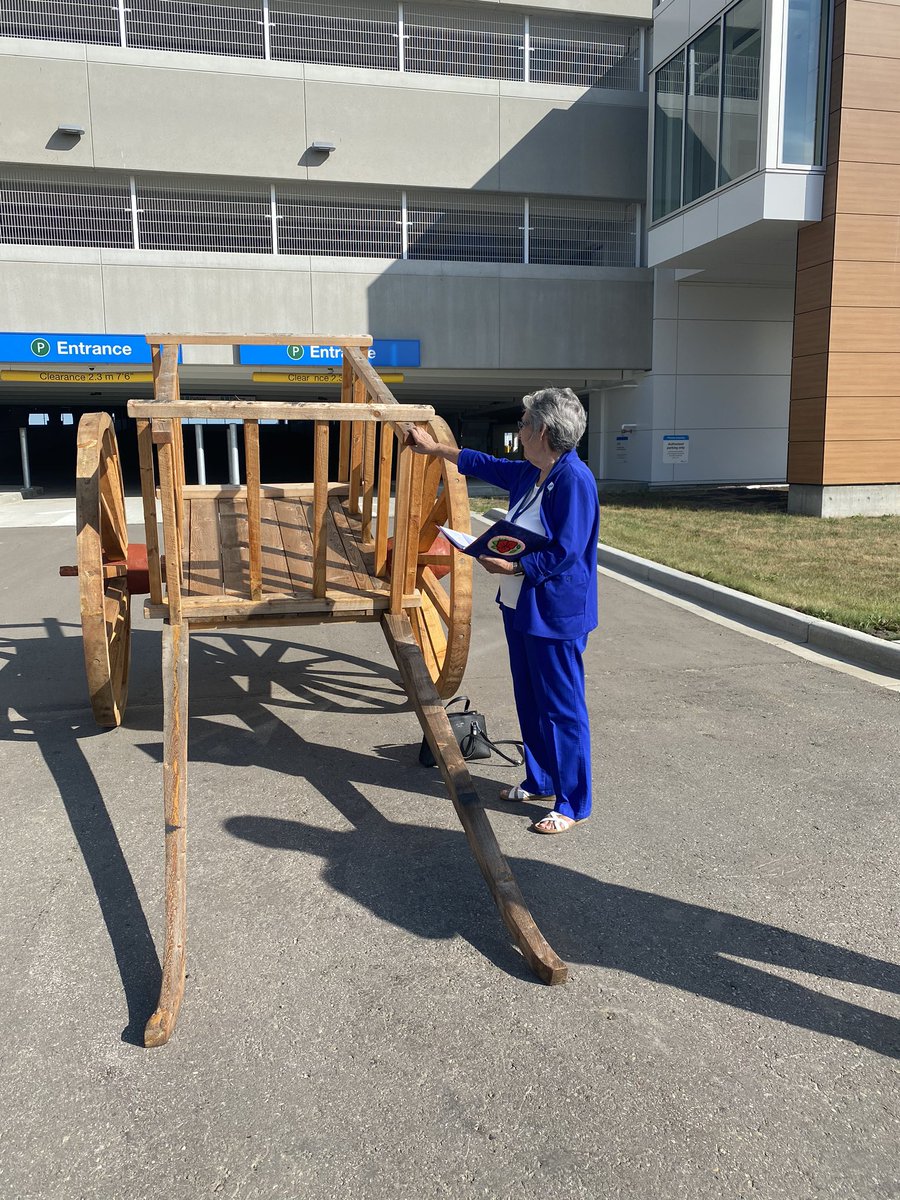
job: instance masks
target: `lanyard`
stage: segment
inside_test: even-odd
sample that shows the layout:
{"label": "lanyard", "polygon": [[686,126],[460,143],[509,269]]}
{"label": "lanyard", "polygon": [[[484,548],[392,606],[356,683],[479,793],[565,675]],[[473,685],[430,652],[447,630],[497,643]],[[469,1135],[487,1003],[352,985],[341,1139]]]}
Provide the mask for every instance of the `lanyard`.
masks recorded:
{"label": "lanyard", "polygon": [[555,469],[557,464],[555,464],[551,471],[540,486],[535,489],[533,488],[530,496],[525,503],[524,497],[520,507],[516,508],[513,513],[508,513],[507,520],[514,521],[521,517],[540,497]]}

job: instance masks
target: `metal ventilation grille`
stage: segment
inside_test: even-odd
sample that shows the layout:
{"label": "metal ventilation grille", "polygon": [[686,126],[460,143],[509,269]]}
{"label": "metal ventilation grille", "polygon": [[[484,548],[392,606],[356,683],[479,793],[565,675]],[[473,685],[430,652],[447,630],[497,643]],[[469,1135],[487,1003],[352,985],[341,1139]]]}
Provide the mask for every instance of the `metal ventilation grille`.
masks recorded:
{"label": "metal ventilation grille", "polygon": [[118,45],[120,41],[119,20],[117,3],[107,0],[38,0],[4,0],[0,7],[0,36]]}
{"label": "metal ventilation grille", "polygon": [[634,267],[636,263],[637,205],[623,202],[585,201],[551,198],[541,198],[530,201],[530,227],[529,260],[533,263],[583,266]]}
{"label": "metal ventilation grille", "polygon": [[321,189],[313,186],[308,188],[277,188],[276,193],[276,208],[278,216],[278,247],[280,253],[399,259],[402,252],[400,196],[396,193],[347,188]]}
{"label": "metal ventilation grille", "polygon": [[594,20],[550,19],[535,15],[530,24],[531,55],[530,76],[532,82],[573,86],[590,86],[623,90],[639,90],[641,86],[640,27],[633,24]]}
{"label": "metal ventilation grille", "polygon": [[6,176],[0,180],[0,242],[53,246],[132,248],[133,244],[129,183],[127,179],[94,175],[89,179],[77,180],[57,176],[52,180],[39,174],[22,173],[15,177]]}
{"label": "metal ventilation grille", "polygon": [[269,254],[273,252],[269,190],[257,189],[218,191],[156,181],[140,181],[136,181],[137,215],[140,249]]}
{"label": "metal ventilation grille", "polygon": [[256,58],[263,58],[265,54],[262,8],[225,3],[186,3],[181,0],[127,0],[125,11],[126,37],[128,47]]}
{"label": "metal ventilation grille", "polygon": [[524,201],[516,197],[493,196],[488,194],[410,192],[408,198],[408,258],[454,261],[523,262]]}
{"label": "metal ventilation grille", "polygon": [[269,7],[272,59],[399,71],[397,7],[378,4],[357,4],[334,2],[315,3],[308,0],[274,0]]}
{"label": "metal ventilation grille", "polygon": [[404,8],[405,71],[431,73],[462,77],[520,80],[524,78],[524,20],[520,14],[489,14],[475,7],[433,6],[406,4]]}

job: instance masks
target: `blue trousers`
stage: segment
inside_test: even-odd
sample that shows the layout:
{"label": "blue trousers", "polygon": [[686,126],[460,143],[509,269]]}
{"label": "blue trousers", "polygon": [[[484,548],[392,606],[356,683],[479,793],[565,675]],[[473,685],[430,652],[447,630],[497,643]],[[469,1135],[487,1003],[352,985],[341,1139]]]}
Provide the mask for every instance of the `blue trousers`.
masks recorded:
{"label": "blue trousers", "polygon": [[550,639],[517,632],[513,627],[513,610],[501,605],[509,654],[515,701],[525,752],[526,776],[522,785],[529,793],[555,795],[555,811],[575,819],[583,819],[591,813],[591,752],[582,655],[587,643],[587,635],[576,639]]}

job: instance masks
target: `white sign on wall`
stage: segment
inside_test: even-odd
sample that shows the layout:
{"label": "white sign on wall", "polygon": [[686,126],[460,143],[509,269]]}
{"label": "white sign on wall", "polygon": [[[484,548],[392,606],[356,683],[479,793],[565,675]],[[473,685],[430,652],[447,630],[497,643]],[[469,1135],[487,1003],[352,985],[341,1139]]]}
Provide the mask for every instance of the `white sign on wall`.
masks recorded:
{"label": "white sign on wall", "polygon": [[687,463],[689,454],[689,435],[663,435],[663,463]]}
{"label": "white sign on wall", "polygon": [[629,437],[626,435],[617,435],[615,439],[615,452],[616,460],[623,463],[628,461],[628,451]]}

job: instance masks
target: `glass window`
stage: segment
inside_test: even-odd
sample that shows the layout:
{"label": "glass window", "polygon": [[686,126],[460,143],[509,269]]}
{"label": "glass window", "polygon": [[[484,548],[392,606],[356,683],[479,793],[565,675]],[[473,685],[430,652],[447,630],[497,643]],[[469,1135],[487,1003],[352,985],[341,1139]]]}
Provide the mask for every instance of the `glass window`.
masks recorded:
{"label": "glass window", "polygon": [[825,82],[826,78],[827,24],[822,0],[789,0],[788,9],[782,161],[790,164],[821,165],[823,159]]}
{"label": "glass window", "polygon": [[653,171],[653,218],[657,220],[681,206],[681,182],[685,69],[683,52],[661,67],[656,75],[655,84],[654,152]]}
{"label": "glass window", "polygon": [[716,161],[717,155],[720,59],[720,27],[718,22],[699,36],[688,46],[686,122],[684,160],[684,203],[689,203],[711,192],[716,186]]}
{"label": "glass window", "polygon": [[724,15],[724,57],[725,61],[719,184],[726,184],[757,168],[758,158],[762,0],[743,0]]}

